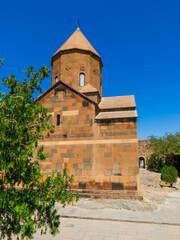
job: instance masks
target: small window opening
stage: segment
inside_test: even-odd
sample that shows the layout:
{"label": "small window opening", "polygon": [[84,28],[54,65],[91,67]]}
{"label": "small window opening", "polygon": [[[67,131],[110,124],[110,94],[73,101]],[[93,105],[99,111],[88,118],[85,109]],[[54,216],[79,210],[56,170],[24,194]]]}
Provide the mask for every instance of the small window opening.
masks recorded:
{"label": "small window opening", "polygon": [[60,115],[58,114],[56,118],[56,125],[59,126],[60,126]]}
{"label": "small window opening", "polygon": [[80,73],[80,87],[83,87],[85,84],[85,74],[84,73]]}
{"label": "small window opening", "polygon": [[56,76],[55,79],[55,83],[59,82],[58,81],[58,76]]}

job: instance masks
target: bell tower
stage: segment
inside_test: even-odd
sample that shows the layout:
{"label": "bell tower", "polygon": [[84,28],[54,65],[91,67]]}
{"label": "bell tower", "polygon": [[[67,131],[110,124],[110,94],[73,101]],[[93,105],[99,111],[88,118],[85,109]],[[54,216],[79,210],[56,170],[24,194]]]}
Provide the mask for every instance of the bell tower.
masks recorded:
{"label": "bell tower", "polygon": [[92,46],[80,30],[79,26],[74,33],[70,37],[59,49],[52,57],[51,61],[52,69],[52,81],[51,85],[54,85],[57,81],[61,81],[65,83],[75,89],[83,93],[83,89],[91,89],[99,93],[100,99],[102,96],[102,70],[103,64],[100,56]]}

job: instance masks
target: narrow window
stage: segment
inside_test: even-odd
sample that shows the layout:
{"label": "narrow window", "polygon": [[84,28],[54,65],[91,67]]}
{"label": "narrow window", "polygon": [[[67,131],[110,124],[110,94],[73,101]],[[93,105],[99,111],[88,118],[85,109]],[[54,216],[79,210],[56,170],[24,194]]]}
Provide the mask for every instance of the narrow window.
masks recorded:
{"label": "narrow window", "polygon": [[60,115],[58,114],[56,118],[56,125],[59,126],[60,126]]}
{"label": "narrow window", "polygon": [[59,82],[58,81],[58,76],[56,76],[55,79],[55,83]]}
{"label": "narrow window", "polygon": [[80,73],[80,85],[82,88],[85,84],[85,74],[84,73]]}

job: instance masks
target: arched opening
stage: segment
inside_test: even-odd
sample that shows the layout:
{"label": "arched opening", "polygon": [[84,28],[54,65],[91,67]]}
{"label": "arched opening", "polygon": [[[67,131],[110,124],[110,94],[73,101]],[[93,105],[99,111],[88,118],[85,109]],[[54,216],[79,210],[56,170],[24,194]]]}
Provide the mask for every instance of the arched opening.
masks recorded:
{"label": "arched opening", "polygon": [[58,114],[56,118],[56,125],[59,126],[60,126],[60,115]]}
{"label": "arched opening", "polygon": [[140,157],[139,160],[139,168],[145,168],[145,161],[144,157]]}
{"label": "arched opening", "polygon": [[58,76],[56,76],[55,79],[55,83],[59,82],[58,81]]}
{"label": "arched opening", "polygon": [[85,84],[85,74],[84,73],[80,73],[80,77],[79,82],[80,87],[83,87]]}

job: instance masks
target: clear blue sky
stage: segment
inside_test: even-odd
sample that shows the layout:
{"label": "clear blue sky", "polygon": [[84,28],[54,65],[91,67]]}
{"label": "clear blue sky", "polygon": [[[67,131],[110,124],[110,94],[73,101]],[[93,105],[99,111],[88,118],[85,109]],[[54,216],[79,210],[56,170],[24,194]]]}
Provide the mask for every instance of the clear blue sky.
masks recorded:
{"label": "clear blue sky", "polygon": [[[0,6],[0,57],[5,59],[3,67],[0,70],[0,79],[5,76],[9,76],[10,73],[14,73],[19,80],[23,80],[23,75],[22,71],[32,64],[36,69],[44,65],[50,67],[51,57],[57,50],[77,28],[77,19],[80,19],[80,29],[96,50],[100,55],[104,64],[103,71],[103,96],[135,95],[137,110],[139,115],[138,122],[138,139],[145,139],[150,135],[162,136],[166,132],[175,132],[180,131],[180,0],[122,0],[30,0],[9,0],[1,1]],[[51,80],[47,78],[43,84],[43,91],[49,88]]]}

